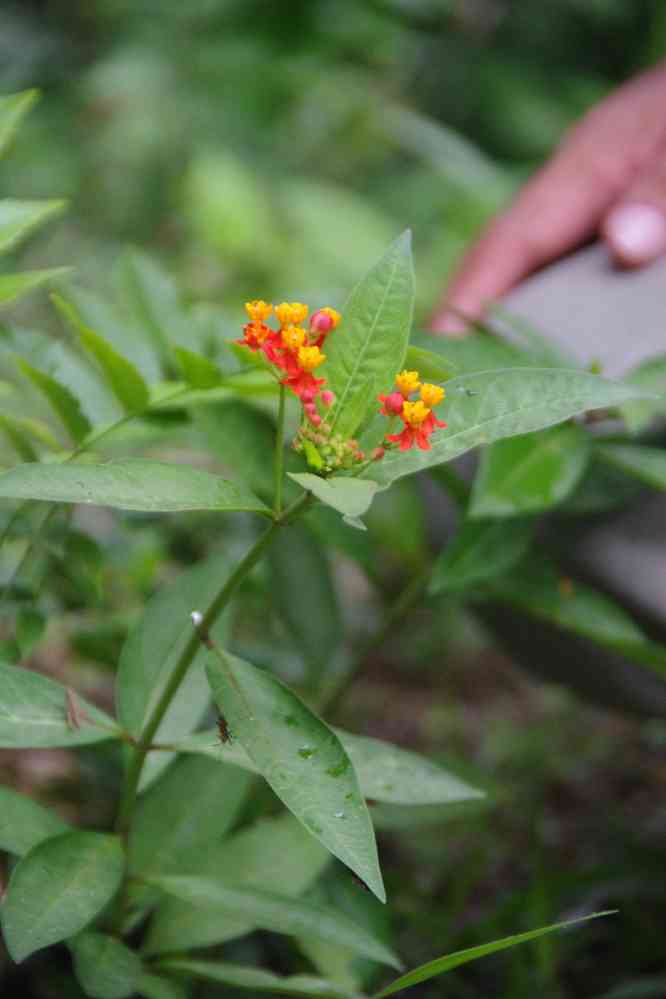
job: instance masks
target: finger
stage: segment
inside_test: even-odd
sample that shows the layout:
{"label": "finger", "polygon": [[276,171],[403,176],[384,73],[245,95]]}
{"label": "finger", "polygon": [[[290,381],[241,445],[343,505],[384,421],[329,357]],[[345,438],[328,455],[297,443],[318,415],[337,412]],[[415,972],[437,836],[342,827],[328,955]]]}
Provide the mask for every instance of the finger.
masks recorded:
{"label": "finger", "polygon": [[602,234],[616,262],[624,267],[636,267],[650,262],[666,252],[666,143],[653,163],[649,165],[606,216],[602,226]]}
{"label": "finger", "polygon": [[664,140],[666,125],[663,110],[666,92],[666,67],[662,66],[626,85],[591,111],[568,135],[551,161],[535,175],[521,191],[507,211],[490,225],[479,241],[464,258],[433,318],[432,329],[448,332],[460,327],[459,320],[447,307],[478,317],[488,302],[498,297],[532,271],[579,245],[594,234],[605,214],[656,152]]}

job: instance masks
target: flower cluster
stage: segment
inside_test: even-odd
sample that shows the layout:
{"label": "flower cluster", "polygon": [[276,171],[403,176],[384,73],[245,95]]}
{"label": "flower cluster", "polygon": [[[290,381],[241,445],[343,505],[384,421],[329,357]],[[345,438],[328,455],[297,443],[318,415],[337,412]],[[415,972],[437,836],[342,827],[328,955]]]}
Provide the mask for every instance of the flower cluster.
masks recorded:
{"label": "flower cluster", "polygon": [[[243,328],[245,337],[237,342],[254,351],[261,351],[272,366],[278,370],[281,383],[291,389],[301,402],[303,409],[303,422],[293,445],[296,450],[304,454],[310,466],[324,473],[351,468],[366,458],[356,440],[342,438],[322,416],[335,402],[334,393],[324,387],[327,380],[315,376],[315,372],[326,359],[323,349],[327,337],[339,324],[341,317],[337,311],[329,307],[320,308],[312,314],[306,330],[305,325],[309,310],[306,304],[284,302],[275,306],[260,299],[244,304],[249,320]],[[280,328],[270,327],[266,322],[274,313]]]}
{"label": "flower cluster", "polygon": [[[390,418],[399,416],[403,423],[403,430],[397,434],[387,434],[385,440],[389,445],[398,444],[402,452],[416,446],[422,450],[431,450],[429,438],[437,428],[444,428],[448,425],[436,417],[432,409],[444,399],[445,392],[442,387],[427,383],[421,383],[417,371],[404,370],[396,376],[395,383],[396,389],[388,395],[379,395],[379,400],[382,404],[380,412]],[[381,457],[384,451],[381,447],[374,457]],[[410,396],[418,392],[418,399],[410,400]]]}
{"label": "flower cluster", "polygon": [[[275,306],[260,299],[244,304],[249,320],[243,328],[245,337],[237,342],[255,351],[262,351],[269,362],[280,371],[282,384],[288,386],[301,400],[306,415],[315,426],[322,422],[314,400],[320,396],[324,406],[329,406],[335,401],[331,392],[321,391],[326,379],[316,377],[313,373],[327,358],[322,349],[327,336],[339,323],[341,317],[337,311],[328,307],[317,310],[310,319],[307,331],[303,325],[308,315],[308,305],[296,302],[292,303],[284,302]],[[280,327],[276,329],[266,324],[273,311]]]}

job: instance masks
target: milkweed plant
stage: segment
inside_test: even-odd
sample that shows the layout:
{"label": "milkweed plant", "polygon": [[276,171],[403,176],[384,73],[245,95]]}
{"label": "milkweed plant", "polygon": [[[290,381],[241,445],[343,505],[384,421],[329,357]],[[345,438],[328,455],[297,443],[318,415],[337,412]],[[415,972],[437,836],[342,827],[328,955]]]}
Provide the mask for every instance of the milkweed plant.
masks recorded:
{"label": "milkweed plant", "polygon": [[[46,282],[59,285],[52,299],[65,335],[54,339],[7,327],[3,340],[3,472],[5,607],[14,623],[0,668],[0,746],[14,750],[116,746],[122,772],[112,823],[73,829],[60,815],[7,786],[0,789],[0,843],[12,866],[1,909],[2,933],[12,961],[21,963],[42,949],[65,944],[78,984],[91,997],[183,997],[197,977],[241,989],[306,996],[359,997],[368,978],[338,975],[325,954],[333,951],[363,958],[377,980],[384,966],[402,971],[400,959],[373,926],[320,899],[312,889],[331,864],[363,895],[387,902],[372,814],[378,803],[404,811],[480,798],[482,793],[424,756],[332,726],[326,720],[363,658],[333,663],[342,623],[333,620],[332,637],[313,649],[323,667],[315,683],[286,683],[279,665],[240,658],[228,612],[274,548],[304,537],[317,514],[325,543],[353,554],[372,501],[406,477],[427,472],[449,489],[460,507],[458,533],[406,592],[434,599],[453,592],[470,601],[480,594],[556,618],[561,627],[577,629],[581,616],[571,611],[583,590],[565,593],[554,569],[542,566],[532,545],[536,515],[573,497],[599,462],[640,479],[653,450],[617,435],[620,418],[628,435],[655,402],[638,380],[612,381],[578,367],[535,337],[509,346],[478,329],[456,361],[446,357],[456,347],[412,331],[414,281],[409,232],[396,240],[338,307],[258,300],[237,303],[233,330],[213,343],[183,306],[167,277],[141,253],[128,254],[119,266],[135,310],[128,324],[108,305],[64,282],[62,271],[0,275],[0,305]],[[153,595],[124,639],[116,667],[115,710],[106,712],[71,687],[36,671],[26,661],[59,597],[20,588],[34,551],[59,545],[69,561],[95,561],[95,542],[71,513],[75,505],[142,513],[147,522],[204,510],[208,529],[232,516],[245,525],[233,545],[191,566]],[[295,938],[301,954],[288,975],[226,960],[223,946],[258,929]],[[379,999],[465,963],[568,925],[560,922],[440,957],[381,986]],[[151,456],[221,404],[229,417],[206,460],[190,465]],[[6,251],[62,206],[59,202],[0,202],[0,248]],[[321,585],[316,563],[285,601],[279,580],[267,596],[285,611],[285,628],[309,633],[307,592]],[[19,93],[0,102],[0,139],[5,147],[35,95]],[[471,489],[447,463],[482,445],[481,465]],[[583,414],[592,409],[614,419],[612,439],[592,435]],[[522,473],[546,444],[552,456],[536,490]],[[231,479],[215,471],[228,455]]]}

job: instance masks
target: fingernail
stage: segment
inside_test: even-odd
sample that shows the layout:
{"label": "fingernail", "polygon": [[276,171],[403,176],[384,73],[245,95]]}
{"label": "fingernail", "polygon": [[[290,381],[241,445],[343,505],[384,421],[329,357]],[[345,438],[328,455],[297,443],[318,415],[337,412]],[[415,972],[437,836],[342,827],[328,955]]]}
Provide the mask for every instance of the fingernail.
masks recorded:
{"label": "fingernail", "polygon": [[436,315],[432,321],[431,326],[434,332],[442,333],[449,336],[460,336],[467,332],[468,328],[468,324],[459,316],[449,311],[445,311]]}
{"label": "fingernail", "polygon": [[666,249],[666,218],[663,212],[654,206],[647,204],[633,203],[619,206],[611,211],[604,223],[604,234],[614,254],[621,263],[628,266],[636,266],[653,260]]}

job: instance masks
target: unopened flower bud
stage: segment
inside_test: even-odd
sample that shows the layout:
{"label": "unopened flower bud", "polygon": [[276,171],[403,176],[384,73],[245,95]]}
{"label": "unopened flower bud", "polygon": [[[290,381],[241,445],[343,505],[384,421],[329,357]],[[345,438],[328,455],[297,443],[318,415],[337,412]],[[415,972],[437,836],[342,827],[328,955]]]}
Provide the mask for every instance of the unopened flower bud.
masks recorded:
{"label": "unopened flower bud", "polygon": [[311,318],[310,325],[311,330],[321,333],[328,333],[333,325],[333,321],[331,317],[319,309]]}
{"label": "unopened flower bud", "polygon": [[396,391],[383,398],[383,405],[386,413],[397,415],[401,415],[403,410],[404,398],[401,392]]}
{"label": "unopened flower bud", "polygon": [[333,392],[329,390],[324,390],[321,394],[320,398],[324,406],[329,407],[335,402],[335,396]]}
{"label": "unopened flower bud", "polygon": [[385,453],[385,447],[378,447],[373,450],[372,455],[372,459],[376,461],[376,460],[380,460],[384,457]]}
{"label": "unopened flower bud", "polygon": [[317,428],[321,423],[321,417],[316,411],[313,413],[308,412],[308,417],[311,423]]}
{"label": "unopened flower bud", "polygon": [[304,405],[312,403],[315,397],[315,391],[311,388],[307,388],[302,390],[300,397]]}

